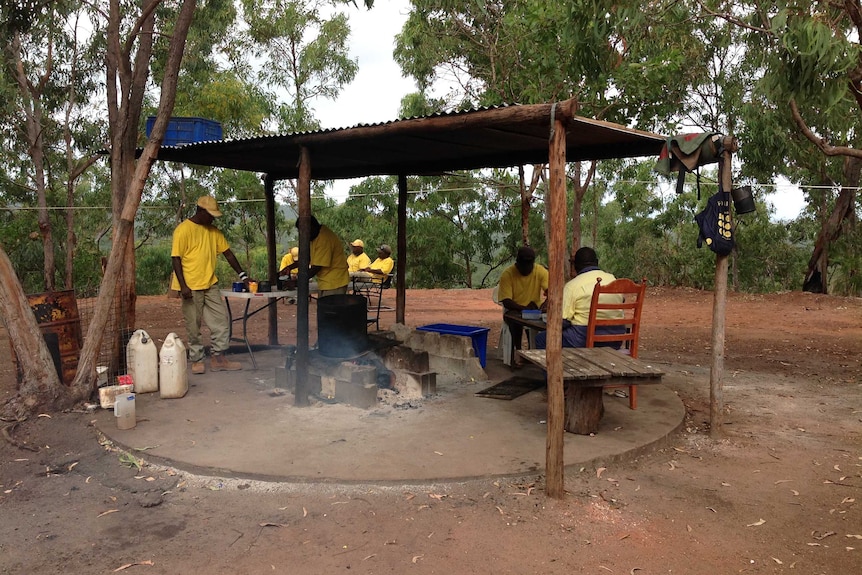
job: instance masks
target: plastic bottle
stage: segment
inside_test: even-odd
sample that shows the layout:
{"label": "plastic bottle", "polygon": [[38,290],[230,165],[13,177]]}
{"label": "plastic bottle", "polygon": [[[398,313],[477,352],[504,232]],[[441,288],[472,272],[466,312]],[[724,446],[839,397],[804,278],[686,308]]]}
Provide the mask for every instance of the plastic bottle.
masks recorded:
{"label": "plastic bottle", "polygon": [[117,395],[114,406],[114,414],[116,418],[117,428],[122,430],[134,428],[136,425],[135,393],[125,393]]}
{"label": "plastic bottle", "polygon": [[127,373],[132,376],[135,393],[151,393],[159,390],[158,355],[156,345],[145,330],[139,329],[133,333],[127,346]]}
{"label": "plastic bottle", "polygon": [[188,378],[186,349],[181,339],[174,333],[170,333],[166,338],[159,353],[159,368],[161,384],[160,393],[160,398],[181,398],[188,392]]}

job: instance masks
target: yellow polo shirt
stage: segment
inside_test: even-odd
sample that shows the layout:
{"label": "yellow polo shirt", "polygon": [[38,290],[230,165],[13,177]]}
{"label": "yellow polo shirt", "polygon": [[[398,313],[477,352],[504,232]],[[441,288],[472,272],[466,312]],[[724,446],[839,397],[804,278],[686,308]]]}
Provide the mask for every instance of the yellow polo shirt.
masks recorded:
{"label": "yellow polo shirt", "polygon": [[369,267],[371,263],[369,256],[364,252],[363,252],[357,256],[352,253],[347,257],[348,272],[357,272],[362,269]]}
{"label": "yellow polo shirt", "polygon": [[348,285],[349,277],[346,257],[344,253],[343,243],[332,230],[325,226],[321,226],[320,232],[315,240],[311,242],[310,251],[310,265],[322,267],[316,275],[319,290],[323,291],[335,289]]}
{"label": "yellow polo shirt", "polygon": [[514,265],[510,266],[501,274],[498,291],[498,299],[501,303],[505,299],[511,299],[517,304],[525,306],[532,302],[537,306],[541,305],[544,292],[548,290],[549,280],[549,274],[546,268],[539,264],[534,264],[533,270],[528,276],[523,276]]}
{"label": "yellow polo shirt", "polygon": [[[598,269],[580,273],[564,285],[563,294],[562,316],[573,324],[586,326],[588,322],[591,301],[597,278],[601,277],[602,285],[606,285],[617,279],[612,274]],[[602,303],[622,303],[624,297],[620,294],[605,294],[599,297]],[[621,316],[621,312],[614,310],[598,310],[597,318],[608,319]]]}
{"label": "yellow polo shirt", "polygon": [[[390,257],[385,258],[378,258],[372,263],[368,267],[372,269],[380,270],[385,274],[390,274],[394,266],[394,260]],[[375,283],[382,283],[384,279],[379,278],[375,275],[372,280]]]}
{"label": "yellow polo shirt", "polygon": [[[181,258],[183,273],[187,286],[192,290],[205,290],[217,283],[218,279],[215,274],[217,256],[229,249],[229,245],[221,231],[211,225],[200,225],[188,219],[176,226],[173,235],[171,256]],[[171,289],[179,292],[180,286],[177,278],[172,273]]]}

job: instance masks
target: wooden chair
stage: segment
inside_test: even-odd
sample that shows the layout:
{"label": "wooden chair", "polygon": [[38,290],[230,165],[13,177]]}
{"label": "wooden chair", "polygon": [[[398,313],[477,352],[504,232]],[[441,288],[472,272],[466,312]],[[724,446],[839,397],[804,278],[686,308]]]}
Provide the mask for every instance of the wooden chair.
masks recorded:
{"label": "wooden chair", "polygon": [[[587,328],[586,347],[594,347],[598,344],[612,342],[622,342],[621,352],[637,359],[638,351],[640,322],[646,287],[646,278],[639,284],[629,279],[618,279],[606,285],[601,285],[601,278],[598,277],[592,296]],[[637,409],[637,387],[631,384],[628,388],[630,409]],[[625,326],[625,333],[606,334],[598,333],[600,327]],[[622,297],[601,297],[608,294]],[[602,317],[597,316],[603,310]]]}

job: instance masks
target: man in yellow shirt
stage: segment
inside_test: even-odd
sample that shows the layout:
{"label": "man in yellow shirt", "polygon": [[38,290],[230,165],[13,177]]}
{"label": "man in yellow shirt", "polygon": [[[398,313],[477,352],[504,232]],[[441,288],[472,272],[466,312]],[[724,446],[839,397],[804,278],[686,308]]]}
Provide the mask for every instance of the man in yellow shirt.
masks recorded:
{"label": "man in yellow shirt", "polygon": [[198,199],[195,214],[178,225],[173,234],[171,257],[173,273],[171,289],[180,292],[182,299],[182,309],[187,331],[189,355],[193,374],[205,374],[204,356],[205,352],[200,333],[201,322],[205,322],[209,329],[212,351],[210,365],[211,371],[233,371],[243,369],[240,363],[227,360],[223,354],[229,348],[230,325],[225,303],[221,296],[215,271],[217,255],[222,253],[243,282],[249,283],[249,278],[230,249],[222,232],[212,225],[215,218],[222,215],[214,198],[210,196],[204,196]]}
{"label": "man in yellow shirt", "polygon": [[[347,294],[349,279],[346,257],[343,248],[343,242],[331,229],[319,223],[315,216],[310,217],[310,259],[309,278],[316,277],[319,291],[318,296],[319,298],[340,294]],[[287,266],[287,272],[298,267],[298,261]],[[299,228],[299,219],[295,224]]]}
{"label": "man in yellow shirt", "polygon": [[[520,324],[509,321],[505,316],[505,312],[512,311],[520,312],[526,309],[533,309],[537,310],[543,307],[547,294],[549,282],[549,275],[547,269],[540,264],[535,263],[536,256],[534,248],[528,246],[522,246],[517,253],[515,263],[502,272],[500,279],[497,298],[504,308],[504,321],[508,326],[512,337],[513,346],[515,350],[522,349],[523,328]],[[515,365],[520,366],[521,362],[515,353]]]}
{"label": "man in yellow shirt", "polygon": [[298,262],[299,248],[294,246],[285,254],[280,263],[279,270],[279,276],[286,276],[288,275],[295,276],[297,272],[296,268],[289,272],[284,269],[288,267],[295,262]]}
{"label": "man in yellow shirt", "polygon": [[[586,347],[586,331],[593,293],[597,279],[601,277],[601,284],[607,285],[616,279],[614,275],[599,268],[597,254],[592,247],[581,247],[570,261],[575,270],[575,276],[564,285],[562,304],[562,315],[563,319],[562,346],[575,348]],[[601,334],[616,334],[625,332],[625,326],[604,326],[595,331]],[[624,300],[622,294],[602,294],[600,301],[610,303],[620,303]],[[598,310],[597,317],[617,317],[620,312],[612,310]],[[544,349],[546,345],[546,331],[536,336],[537,348]],[[596,345],[620,348],[622,342],[604,342]]]}
{"label": "man in yellow shirt", "polygon": [[372,275],[372,282],[377,283],[383,283],[394,267],[394,262],[391,257],[392,249],[386,244],[382,244],[377,251],[377,259],[368,266],[361,270]]}
{"label": "man in yellow shirt", "polygon": [[351,253],[347,258],[348,272],[351,277],[356,273],[369,266],[371,263],[370,257],[364,252],[364,242],[360,239],[356,239],[354,242],[350,243]]}

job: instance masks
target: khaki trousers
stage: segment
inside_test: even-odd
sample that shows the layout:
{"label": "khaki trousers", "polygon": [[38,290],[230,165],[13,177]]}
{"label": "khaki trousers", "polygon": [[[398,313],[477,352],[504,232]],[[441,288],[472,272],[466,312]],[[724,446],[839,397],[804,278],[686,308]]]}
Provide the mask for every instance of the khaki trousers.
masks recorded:
{"label": "khaki trousers", "polygon": [[193,297],[189,299],[182,299],[182,311],[186,326],[188,339],[189,359],[192,363],[202,361],[206,355],[201,339],[201,322],[205,322],[210,331],[210,339],[213,354],[224,353],[229,348],[230,326],[224,300],[221,296],[218,285],[213,285],[209,289],[192,291]]}

